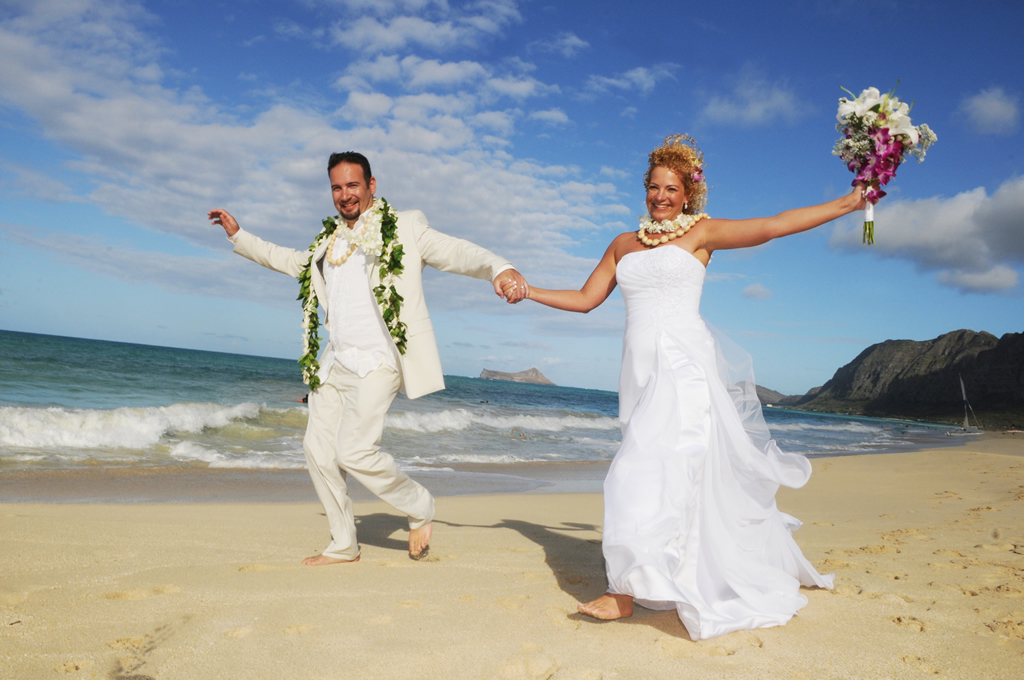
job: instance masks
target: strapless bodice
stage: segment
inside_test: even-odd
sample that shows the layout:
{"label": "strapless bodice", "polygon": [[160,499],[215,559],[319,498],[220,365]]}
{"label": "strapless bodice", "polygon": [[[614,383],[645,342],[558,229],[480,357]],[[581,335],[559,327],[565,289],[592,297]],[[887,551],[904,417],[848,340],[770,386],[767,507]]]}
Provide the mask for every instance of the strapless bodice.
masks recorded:
{"label": "strapless bodice", "polygon": [[664,246],[655,249],[630,253],[621,258],[617,266],[616,277],[626,304],[628,326],[642,324],[669,316],[699,317],[699,306],[706,269],[693,254],[674,246]]}

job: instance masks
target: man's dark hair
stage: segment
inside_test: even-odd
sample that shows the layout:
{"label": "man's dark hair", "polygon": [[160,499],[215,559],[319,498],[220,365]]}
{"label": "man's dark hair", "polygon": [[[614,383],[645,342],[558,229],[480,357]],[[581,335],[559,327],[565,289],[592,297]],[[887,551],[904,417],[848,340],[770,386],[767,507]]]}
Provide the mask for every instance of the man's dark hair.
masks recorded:
{"label": "man's dark hair", "polygon": [[364,176],[365,183],[369,185],[372,174],[368,159],[363,154],[353,151],[338,153],[332,153],[328,162],[328,174],[337,165],[343,163],[347,163],[361,166]]}

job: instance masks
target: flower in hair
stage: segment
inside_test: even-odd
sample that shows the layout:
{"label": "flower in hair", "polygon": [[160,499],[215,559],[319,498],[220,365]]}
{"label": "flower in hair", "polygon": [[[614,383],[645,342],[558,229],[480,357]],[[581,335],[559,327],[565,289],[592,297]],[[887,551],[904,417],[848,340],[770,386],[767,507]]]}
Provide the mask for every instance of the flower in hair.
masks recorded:
{"label": "flower in hair", "polygon": [[698,167],[696,171],[692,173],[691,178],[694,183],[699,183],[703,181],[704,177],[702,173],[702,168]]}

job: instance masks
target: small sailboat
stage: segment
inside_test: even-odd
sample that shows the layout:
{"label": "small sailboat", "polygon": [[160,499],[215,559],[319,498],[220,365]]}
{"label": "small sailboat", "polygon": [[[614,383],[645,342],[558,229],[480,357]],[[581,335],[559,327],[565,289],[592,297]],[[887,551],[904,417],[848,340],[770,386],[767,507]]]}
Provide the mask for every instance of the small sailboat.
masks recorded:
{"label": "small sailboat", "polygon": [[974,418],[975,423],[979,423],[967,398],[966,391],[962,377],[962,375],[958,375],[960,382],[964,407],[964,422],[962,428],[945,432],[949,436],[976,435],[982,434],[978,427],[969,425],[968,414],[968,409]]}

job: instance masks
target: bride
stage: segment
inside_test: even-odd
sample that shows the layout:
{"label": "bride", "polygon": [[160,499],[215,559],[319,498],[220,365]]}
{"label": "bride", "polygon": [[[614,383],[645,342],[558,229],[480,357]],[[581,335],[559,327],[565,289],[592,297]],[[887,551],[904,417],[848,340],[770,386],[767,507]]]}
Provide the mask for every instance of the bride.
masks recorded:
{"label": "bride", "polygon": [[692,640],[705,639],[733,631],[784,624],[808,602],[799,585],[832,588],[832,575],[821,576],[804,557],[790,534],[801,523],[775,508],[777,486],[802,487],[812,470],[804,456],[782,452],[771,438],[759,407],[748,354],[707,328],[698,310],[705,272],[714,250],[750,247],[813,228],[864,207],[862,184],[844,197],[820,205],[787,211],[773,217],[741,220],[714,219],[700,212],[707,200],[702,155],[692,137],[676,134],[651,153],[645,181],[648,213],[638,231],[617,235],[581,290],[547,290],[530,285],[528,297],[546,306],[587,313],[605,300],[617,284],[621,285],[627,313],[619,391],[622,441],[604,484],[605,515],[602,541],[609,591],[598,599],[579,606],[579,611],[602,620],[631,616],[634,602],[650,609],[676,610]]}

